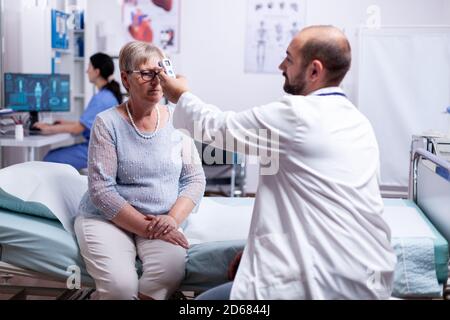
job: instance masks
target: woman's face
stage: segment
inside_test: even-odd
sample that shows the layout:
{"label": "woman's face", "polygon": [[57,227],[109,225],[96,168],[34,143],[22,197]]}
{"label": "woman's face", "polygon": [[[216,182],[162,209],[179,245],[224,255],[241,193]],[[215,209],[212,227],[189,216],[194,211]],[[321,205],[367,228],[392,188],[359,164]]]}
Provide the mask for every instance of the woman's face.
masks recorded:
{"label": "woman's face", "polygon": [[95,83],[95,82],[99,76],[100,72],[100,70],[93,67],[91,63],[90,62],[88,68],[86,72],[88,76],[90,83]]}
{"label": "woman's face", "polygon": [[156,104],[159,103],[163,96],[163,93],[157,73],[155,71],[159,72],[158,69],[157,59],[152,59],[135,70],[131,71],[140,71],[127,74],[127,81],[124,81],[128,84],[129,92],[131,97],[136,96],[140,97],[142,99],[147,101],[152,104]]}

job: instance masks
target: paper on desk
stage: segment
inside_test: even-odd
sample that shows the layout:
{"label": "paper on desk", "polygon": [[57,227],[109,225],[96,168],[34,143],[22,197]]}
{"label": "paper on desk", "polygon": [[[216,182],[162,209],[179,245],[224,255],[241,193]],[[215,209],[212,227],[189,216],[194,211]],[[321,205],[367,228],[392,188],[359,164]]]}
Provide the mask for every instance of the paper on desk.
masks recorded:
{"label": "paper on desk", "polygon": [[436,239],[436,238],[428,224],[424,220],[420,215],[415,208],[406,206],[385,206],[383,217],[386,222],[391,228],[391,238],[427,238]]}

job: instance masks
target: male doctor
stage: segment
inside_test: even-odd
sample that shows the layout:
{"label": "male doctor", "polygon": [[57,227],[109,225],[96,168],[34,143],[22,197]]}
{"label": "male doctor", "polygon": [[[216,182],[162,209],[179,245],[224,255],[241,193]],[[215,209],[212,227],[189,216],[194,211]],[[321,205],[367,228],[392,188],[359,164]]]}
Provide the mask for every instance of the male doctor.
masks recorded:
{"label": "male doctor", "polygon": [[[223,298],[240,299],[387,299],[391,295],[396,257],[390,244],[390,229],[382,219],[383,205],[378,186],[379,150],[373,130],[369,122],[348,99],[339,86],[351,66],[351,47],[342,31],[330,26],[312,26],[299,32],[288,46],[286,58],[279,67],[285,78],[284,91],[289,94],[272,103],[241,112],[222,112],[217,107],[207,104],[188,90],[184,78],[173,79],[161,72],[159,76],[166,97],[176,105],[173,122],[177,128],[186,129],[192,136],[200,128],[203,132],[204,143],[210,143],[219,148],[259,155],[266,166],[261,169],[259,182],[248,240],[234,282],[222,287]],[[225,146],[217,142],[218,135],[227,140]],[[267,170],[267,163],[276,170]]]}

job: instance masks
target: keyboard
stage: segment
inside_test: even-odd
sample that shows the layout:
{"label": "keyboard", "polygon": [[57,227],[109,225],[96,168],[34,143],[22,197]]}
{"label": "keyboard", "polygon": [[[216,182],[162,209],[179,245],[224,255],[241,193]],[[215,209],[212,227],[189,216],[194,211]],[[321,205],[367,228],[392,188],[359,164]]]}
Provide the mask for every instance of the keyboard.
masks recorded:
{"label": "keyboard", "polygon": [[37,135],[42,135],[42,131],[39,129],[32,129],[28,130],[28,132],[30,136]]}

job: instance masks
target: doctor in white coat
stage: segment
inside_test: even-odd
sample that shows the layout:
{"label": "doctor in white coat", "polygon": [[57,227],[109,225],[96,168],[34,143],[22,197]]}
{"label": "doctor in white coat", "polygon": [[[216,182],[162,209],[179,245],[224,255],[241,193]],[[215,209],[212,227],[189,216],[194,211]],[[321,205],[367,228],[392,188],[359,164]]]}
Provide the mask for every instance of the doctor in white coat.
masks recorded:
{"label": "doctor in white coat", "polygon": [[[183,78],[173,79],[162,73],[159,77],[166,97],[176,105],[173,122],[177,128],[186,130],[197,139],[194,133],[200,128],[203,132],[203,142],[228,150],[257,154],[266,165],[262,166],[248,240],[230,293],[224,298],[239,299],[387,299],[391,295],[396,257],[390,244],[390,230],[382,218],[383,204],[378,185],[379,163],[379,150],[373,130],[369,122],[349,100],[339,86],[351,65],[351,51],[349,43],[342,31],[330,26],[314,26],[302,30],[292,41],[287,50],[287,56],[280,66],[285,78],[284,91],[289,94],[272,103],[241,112],[223,112],[214,106],[207,104],[190,92]],[[227,143],[220,143],[223,138]]]}

